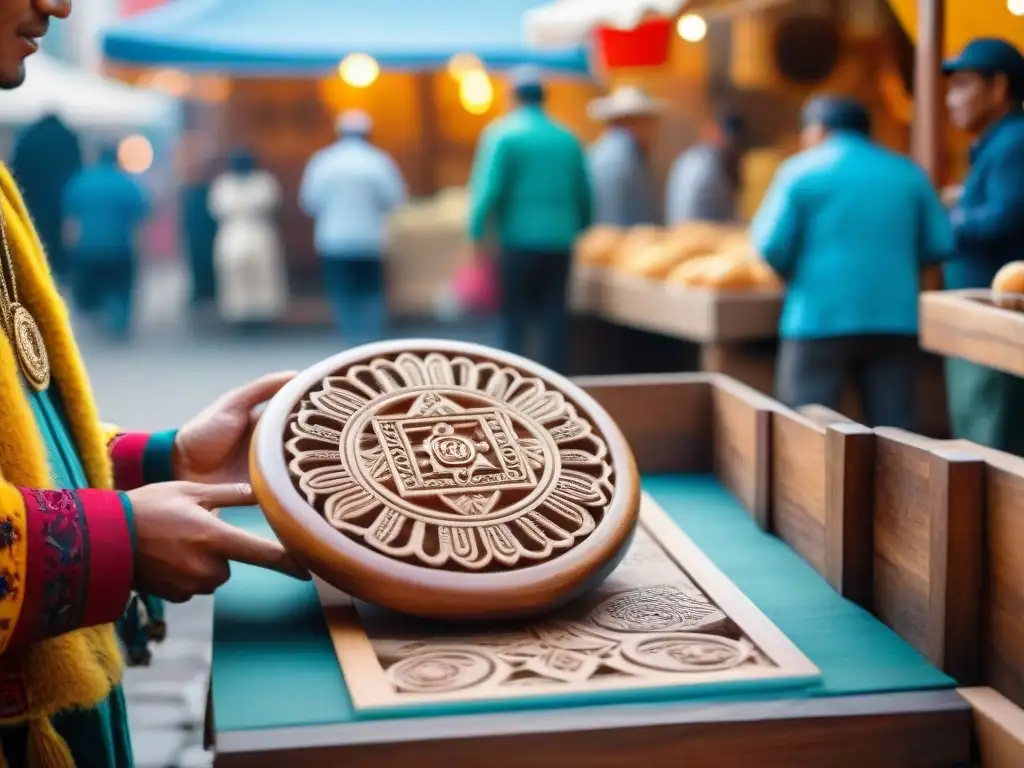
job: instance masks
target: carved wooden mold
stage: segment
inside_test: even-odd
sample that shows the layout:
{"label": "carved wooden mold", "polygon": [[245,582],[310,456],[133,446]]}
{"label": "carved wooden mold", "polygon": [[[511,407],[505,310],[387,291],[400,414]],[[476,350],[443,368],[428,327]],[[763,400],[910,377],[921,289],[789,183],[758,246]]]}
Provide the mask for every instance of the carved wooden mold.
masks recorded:
{"label": "carved wooden mold", "polygon": [[653,502],[645,497],[640,526],[625,558],[604,584],[553,614],[533,621],[473,628],[418,621],[364,604],[354,604],[328,587],[322,589],[331,636],[356,709],[370,711],[411,705],[609,691],[650,693],[651,689],[678,688],[736,684],[805,685],[817,679],[819,671],[717,569]]}
{"label": "carved wooden mold", "polygon": [[[305,372],[272,402],[260,424],[252,464],[257,494],[279,536],[315,573],[347,591],[400,610],[434,617],[467,618],[529,614],[570,598],[611,571],[636,522],[639,484],[630,451],[608,416],[576,386],[534,364],[481,347],[440,342],[423,345],[403,343],[362,347]],[[333,537],[321,526],[310,540],[311,512],[333,529]],[[369,583],[390,578],[394,581],[384,589]],[[294,518],[302,517],[306,531],[295,531]]]}

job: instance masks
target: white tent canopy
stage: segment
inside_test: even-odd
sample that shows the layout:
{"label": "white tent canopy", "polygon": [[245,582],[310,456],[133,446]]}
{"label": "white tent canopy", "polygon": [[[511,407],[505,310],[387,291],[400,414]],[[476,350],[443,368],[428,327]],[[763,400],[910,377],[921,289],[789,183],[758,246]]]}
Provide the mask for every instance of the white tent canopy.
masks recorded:
{"label": "white tent canopy", "polygon": [[26,60],[26,79],[23,85],[11,91],[0,92],[0,124],[13,125],[29,123],[49,113],[55,113],[72,127],[82,129],[126,129],[154,127],[170,119],[174,102],[170,97],[158,92],[137,88],[62,62],[43,53],[37,53]]}
{"label": "white tent canopy", "polygon": [[694,0],[553,0],[553,1],[526,12],[523,20],[527,42],[540,48],[578,46],[588,41],[594,28],[601,26],[624,30],[634,29],[647,15],[674,18],[690,6],[707,19],[732,16],[787,4],[793,0],[738,0],[711,3]]}
{"label": "white tent canopy", "polygon": [[530,43],[539,47],[555,47],[580,45],[586,41],[595,26],[604,26],[626,30],[634,28],[648,14],[672,17],[688,4],[688,0],[556,0],[550,3],[528,11],[524,15],[526,37]]}

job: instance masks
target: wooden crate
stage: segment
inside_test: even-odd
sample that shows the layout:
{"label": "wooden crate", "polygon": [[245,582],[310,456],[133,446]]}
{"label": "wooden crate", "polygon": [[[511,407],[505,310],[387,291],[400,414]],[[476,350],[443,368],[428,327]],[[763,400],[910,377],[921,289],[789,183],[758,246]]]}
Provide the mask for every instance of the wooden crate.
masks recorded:
{"label": "wooden crate", "polygon": [[990,290],[961,290],[926,292],[922,294],[920,304],[920,338],[922,347],[939,355],[962,358],[975,363],[1024,377],[1024,312],[1005,309],[993,305]]}
{"label": "wooden crate", "polygon": [[[413,760],[424,766],[487,764],[496,768],[526,766],[669,764],[683,759],[701,766],[831,766],[838,768],[968,765],[971,710],[954,690],[945,690],[722,703],[672,702],[639,706],[562,707],[533,718],[517,712],[406,719],[399,730],[387,719],[311,729],[218,734],[218,768],[349,765],[358,767]],[[795,414],[743,384],[716,374],[674,374],[637,377],[612,376],[577,380],[610,413],[631,445],[641,474],[712,474],[737,497],[757,525],[781,538],[843,594],[865,605],[874,597],[872,520],[877,474],[874,433],[857,424]],[[882,586],[912,595],[919,584],[916,570],[894,569]],[[938,458],[925,460],[947,472],[958,488],[963,474]]]}

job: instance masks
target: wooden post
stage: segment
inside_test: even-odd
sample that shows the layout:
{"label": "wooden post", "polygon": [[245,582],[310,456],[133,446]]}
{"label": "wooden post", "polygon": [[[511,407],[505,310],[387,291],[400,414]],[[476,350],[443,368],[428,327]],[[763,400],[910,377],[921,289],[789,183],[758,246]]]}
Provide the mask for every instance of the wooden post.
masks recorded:
{"label": "wooden post", "polygon": [[912,152],[915,159],[926,171],[934,184],[939,185],[943,184],[943,147],[944,103],[941,73],[941,65],[944,52],[944,22],[945,0],[919,0],[917,5],[918,35],[916,50],[914,86],[915,106],[912,139]]}
{"label": "wooden post", "polygon": [[439,117],[434,88],[434,74],[431,70],[416,73],[416,87],[421,125],[421,152],[420,156],[419,181],[412,193],[420,195],[432,195],[438,191],[438,164],[440,160],[440,132]]}

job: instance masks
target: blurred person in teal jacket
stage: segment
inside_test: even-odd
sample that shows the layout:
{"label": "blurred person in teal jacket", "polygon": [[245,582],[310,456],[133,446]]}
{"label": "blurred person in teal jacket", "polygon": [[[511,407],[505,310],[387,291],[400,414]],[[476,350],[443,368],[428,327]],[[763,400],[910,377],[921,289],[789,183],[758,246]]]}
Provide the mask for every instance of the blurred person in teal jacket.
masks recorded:
{"label": "blurred person in teal jacket", "polygon": [[523,355],[527,330],[536,323],[543,331],[541,362],[557,371],[565,365],[569,325],[568,292],[573,243],[592,220],[592,191],[582,145],[572,133],[552,120],[544,111],[545,90],[539,71],[529,66],[513,74],[516,109],[489,126],[481,136],[471,174],[469,235],[479,253],[495,243],[501,293],[501,326],[504,349]]}
{"label": "blurred person in teal jacket", "polygon": [[384,262],[388,251],[387,228],[389,216],[407,200],[406,184],[395,161],[372,142],[372,119],[361,110],[348,110],[341,115],[337,125],[338,141],[315,154],[305,169],[299,192],[300,207],[314,220],[314,244],[321,259],[326,290],[336,325],[351,344],[378,341],[384,333],[388,318]]}
{"label": "blurred person in teal jacket", "polygon": [[625,228],[635,226],[663,223],[656,198],[655,182],[648,155],[658,117],[665,107],[637,86],[624,86],[589,104],[589,114],[594,119],[605,123],[609,126],[589,149],[589,166],[593,183],[595,204],[594,223]]}
{"label": "blurred person in teal jacket", "polygon": [[914,429],[916,379],[919,277],[921,269],[950,257],[954,241],[947,213],[923,170],[910,160],[871,141],[869,116],[861,105],[843,98],[818,96],[805,106],[803,141],[805,150],[782,164],[751,226],[752,241],[764,258],[788,284],[780,326],[781,343],[777,371],[777,397],[792,408],[817,403],[839,411],[844,385],[851,380],[857,389],[868,425]]}
{"label": "blurred person in teal jacket", "polygon": [[[947,289],[988,288],[998,270],[1008,262],[1024,258],[1024,58],[1014,46],[1001,39],[980,39],[970,42],[959,56],[946,62],[943,69],[949,77],[947,104],[953,124],[976,137],[970,152],[971,169],[951,214],[956,242],[955,257],[944,266],[944,284]],[[946,362],[947,394],[954,436],[1024,456],[1024,379],[951,357]]]}
{"label": "blurred person in teal jacket", "polygon": [[138,239],[140,227],[151,213],[151,203],[145,192],[118,164],[116,147],[110,146],[102,149],[97,163],[82,170],[72,177],[64,191],[65,241],[70,258],[73,277],[73,294],[77,307],[89,316],[97,315],[108,333],[115,338],[124,340],[130,333],[138,258]]}

